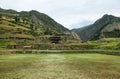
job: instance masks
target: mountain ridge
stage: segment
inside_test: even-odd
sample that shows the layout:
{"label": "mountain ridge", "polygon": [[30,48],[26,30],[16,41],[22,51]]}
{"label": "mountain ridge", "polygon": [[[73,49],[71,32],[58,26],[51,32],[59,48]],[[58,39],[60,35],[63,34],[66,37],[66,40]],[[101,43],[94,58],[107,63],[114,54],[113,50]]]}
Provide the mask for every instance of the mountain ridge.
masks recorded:
{"label": "mountain ridge", "polygon": [[[75,32],[80,36],[81,40],[85,41],[83,42],[90,40],[96,40],[104,37],[108,37],[104,35],[106,34],[103,34],[102,30],[109,25],[114,23],[117,22],[115,23],[120,23],[120,18],[118,17],[116,17],[112,15],[105,14],[104,16],[96,21],[92,24],[85,27],[84,27],[77,29],[75,29],[71,30]],[[113,27],[115,27],[114,25]],[[111,35],[110,37],[112,37]]]}
{"label": "mountain ridge", "polygon": [[22,41],[24,44],[25,40],[33,40],[39,42],[43,42],[39,40],[41,40],[45,41],[47,39],[48,41],[50,36],[59,35],[64,35],[62,34],[66,35],[68,34],[71,36],[68,38],[75,38],[76,36],[75,32],[73,35],[72,31],[71,31],[62,25],[57,22],[46,14],[39,12],[35,10],[28,11],[24,11],[18,12],[14,10],[10,9],[7,10],[5,9],[0,8],[0,37],[1,35],[0,39],[3,40],[8,40],[12,41],[16,39],[17,41],[22,40],[24,41]]}

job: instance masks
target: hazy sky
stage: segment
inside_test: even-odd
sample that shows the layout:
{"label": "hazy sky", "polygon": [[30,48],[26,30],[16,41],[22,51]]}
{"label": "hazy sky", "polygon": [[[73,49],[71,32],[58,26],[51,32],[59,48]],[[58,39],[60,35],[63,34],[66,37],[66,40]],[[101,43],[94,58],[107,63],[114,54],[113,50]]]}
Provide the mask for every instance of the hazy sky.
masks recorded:
{"label": "hazy sky", "polygon": [[120,0],[0,0],[0,7],[6,9],[13,9],[19,11],[25,10],[24,11],[36,10],[40,12],[45,13],[54,19],[58,22],[65,26],[65,27],[70,28],[68,29],[80,27],[88,25],[92,23],[96,20],[101,17],[105,14],[111,14],[116,16],[120,16]]}

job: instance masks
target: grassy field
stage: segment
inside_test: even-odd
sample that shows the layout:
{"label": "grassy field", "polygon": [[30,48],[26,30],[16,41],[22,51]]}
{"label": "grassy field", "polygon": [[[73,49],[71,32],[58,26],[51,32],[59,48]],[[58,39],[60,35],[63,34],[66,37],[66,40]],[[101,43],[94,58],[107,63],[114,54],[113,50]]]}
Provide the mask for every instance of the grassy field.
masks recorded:
{"label": "grassy field", "polygon": [[10,55],[0,55],[0,79],[120,79],[120,57],[118,56],[107,55],[97,54],[14,54]]}

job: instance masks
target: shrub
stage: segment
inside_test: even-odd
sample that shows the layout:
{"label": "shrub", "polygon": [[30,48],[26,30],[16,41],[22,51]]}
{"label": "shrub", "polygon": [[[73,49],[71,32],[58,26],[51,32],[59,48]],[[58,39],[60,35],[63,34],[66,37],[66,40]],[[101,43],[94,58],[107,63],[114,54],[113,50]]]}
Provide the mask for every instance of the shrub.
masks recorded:
{"label": "shrub", "polygon": [[120,44],[119,42],[116,46],[117,48],[115,49],[119,50],[120,48]]}
{"label": "shrub", "polygon": [[99,45],[95,44],[90,44],[84,43],[86,44],[72,44],[68,45],[70,44],[64,46],[68,47],[66,48],[75,49],[80,49],[78,50],[82,49],[84,50],[87,49],[93,49],[97,46]]}

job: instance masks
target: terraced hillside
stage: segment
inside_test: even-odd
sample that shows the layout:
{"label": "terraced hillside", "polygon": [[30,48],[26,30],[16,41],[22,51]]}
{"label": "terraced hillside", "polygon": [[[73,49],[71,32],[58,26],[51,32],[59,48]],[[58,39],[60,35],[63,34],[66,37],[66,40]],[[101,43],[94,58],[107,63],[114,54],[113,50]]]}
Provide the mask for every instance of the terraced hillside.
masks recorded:
{"label": "terraced hillside", "polygon": [[75,38],[73,33],[69,30],[63,26],[52,19],[52,18],[45,14],[38,12],[34,10],[33,10],[29,12],[25,11],[19,12],[9,9],[11,10],[8,10],[0,9],[0,40],[2,41],[9,42],[7,41],[14,43],[12,44],[17,43],[17,44],[22,43],[33,43],[46,42],[49,41],[45,39],[49,39],[50,36],[59,35],[59,34],[64,35],[70,35],[71,40],[72,39]]}

